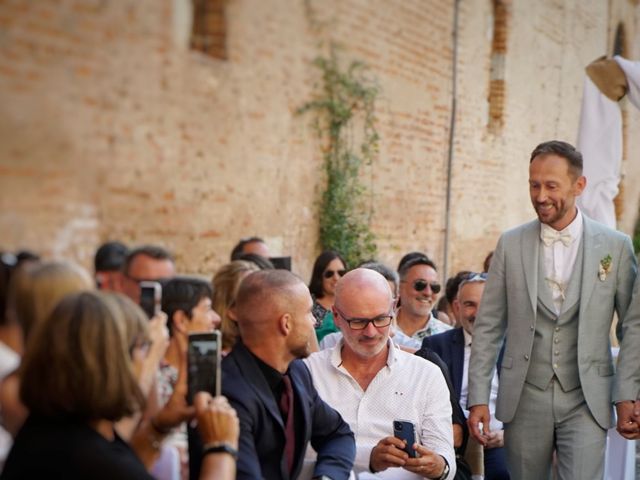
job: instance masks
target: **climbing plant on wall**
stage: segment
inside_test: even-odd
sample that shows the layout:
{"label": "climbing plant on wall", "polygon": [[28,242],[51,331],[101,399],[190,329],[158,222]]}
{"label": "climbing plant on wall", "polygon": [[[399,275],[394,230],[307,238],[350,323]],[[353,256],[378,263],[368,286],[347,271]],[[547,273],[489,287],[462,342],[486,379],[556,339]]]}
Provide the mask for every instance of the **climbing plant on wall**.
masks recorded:
{"label": "climbing plant on wall", "polygon": [[316,114],[314,125],[321,141],[326,177],[326,187],[322,194],[320,210],[320,241],[323,249],[334,249],[343,255],[349,267],[353,267],[362,261],[374,258],[376,254],[375,238],[370,228],[372,209],[368,200],[373,193],[363,185],[361,178],[361,166],[372,164],[378,152],[379,135],[375,125],[375,101],[379,93],[375,80],[368,75],[369,71],[362,62],[353,61],[343,69],[338,57],[338,48],[331,46],[329,56],[316,58],[313,63],[321,71],[322,79],[313,98],[299,109],[299,113],[312,112]]}

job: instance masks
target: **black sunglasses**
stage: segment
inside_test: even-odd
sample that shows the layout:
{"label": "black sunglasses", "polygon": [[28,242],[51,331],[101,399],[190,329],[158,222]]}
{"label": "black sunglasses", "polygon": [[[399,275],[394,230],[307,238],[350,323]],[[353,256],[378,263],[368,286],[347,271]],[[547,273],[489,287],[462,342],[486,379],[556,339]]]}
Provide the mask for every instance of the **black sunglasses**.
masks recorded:
{"label": "black sunglasses", "polygon": [[346,274],[346,270],[344,269],[340,269],[342,270],[328,270],[324,271],[323,276],[325,279],[329,279],[333,277],[335,273],[336,275],[337,273],[340,278]]}
{"label": "black sunglasses", "polygon": [[429,286],[431,290],[434,294],[438,294],[441,290],[442,287],[440,283],[434,282],[428,282],[424,280],[419,279],[419,280],[414,281],[413,286],[414,290],[420,292],[424,290]]}

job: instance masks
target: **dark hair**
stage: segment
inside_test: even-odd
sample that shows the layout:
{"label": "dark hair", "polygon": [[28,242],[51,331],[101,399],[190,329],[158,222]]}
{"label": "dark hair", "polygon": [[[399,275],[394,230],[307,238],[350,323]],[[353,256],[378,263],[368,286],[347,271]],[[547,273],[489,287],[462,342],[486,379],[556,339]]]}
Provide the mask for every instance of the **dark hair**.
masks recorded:
{"label": "dark hair", "polygon": [[0,252],[0,325],[5,325],[7,320],[6,313],[6,305],[10,280],[13,273],[16,268],[17,262],[16,256],[8,252]]}
{"label": "dark hair", "polygon": [[17,264],[19,265],[24,262],[35,261],[39,261],[40,259],[40,255],[29,250],[21,250],[16,253]]}
{"label": "dark hair", "polygon": [[123,243],[116,241],[103,243],[97,250],[94,259],[94,272],[117,271],[122,270],[129,252],[127,247]]}
{"label": "dark hair", "polygon": [[555,140],[540,143],[532,152],[530,158],[530,164],[537,156],[553,154],[564,158],[568,161],[569,172],[573,174],[576,178],[582,175],[583,167],[583,161],[582,154],[572,145],[566,142]]}
{"label": "dark hair", "polygon": [[483,272],[488,272],[491,262],[494,252],[495,251],[490,251],[486,257],[483,263]]}
{"label": "dark hair", "polygon": [[412,259],[424,257],[428,259],[428,257],[425,253],[417,251],[413,251],[408,253],[403,256],[399,262],[397,269],[398,273],[400,271],[405,264]]}
{"label": "dark hair", "polygon": [[241,260],[250,262],[256,265],[261,270],[270,270],[275,268],[271,261],[267,258],[257,254],[251,253],[245,253],[238,256],[237,260]]}
{"label": "dark hair", "polygon": [[[398,273],[401,279],[404,279],[408,272],[411,268],[417,265],[425,265],[430,267],[437,271],[437,268],[434,262],[425,255],[421,254],[419,255],[413,255],[413,257],[403,263],[401,262],[401,266]],[[416,253],[415,251],[411,253]]]}
{"label": "dark hair", "polygon": [[173,322],[173,317],[174,313],[180,310],[184,312],[188,318],[192,318],[192,311],[203,298],[212,298],[213,291],[211,285],[206,281],[199,278],[181,276],[183,277],[175,277],[167,281],[163,286],[162,299],[162,311],[166,313],[168,317],[167,324],[170,334],[172,334]]}
{"label": "dark hair", "polygon": [[243,238],[233,247],[230,258],[231,261],[236,260],[241,260],[244,258],[241,258],[244,253],[243,250],[246,245],[252,243],[265,243],[263,239],[256,236],[251,237]]}
{"label": "dark hair", "polygon": [[324,250],[316,259],[313,268],[309,288],[311,294],[316,298],[321,298],[324,296],[323,285],[323,274],[329,263],[335,259],[339,259],[346,267],[346,263],[343,257],[337,252],[333,250]]}
{"label": "dark hair", "polygon": [[457,295],[460,283],[468,277],[471,272],[469,271],[460,271],[453,276],[449,278],[446,283],[445,290],[445,297],[448,303],[452,305]]}
{"label": "dark hair", "polygon": [[131,264],[137,256],[144,255],[156,260],[169,260],[173,263],[174,259],[171,253],[163,247],[155,245],[143,245],[130,251],[126,258],[124,266],[124,273],[127,274]]}
{"label": "dark hair", "polygon": [[[399,286],[399,277],[397,272],[382,263],[373,261],[369,261],[361,264],[358,268],[362,268],[369,269],[381,274],[386,280],[395,284],[397,290]],[[398,292],[392,292],[395,298]]]}

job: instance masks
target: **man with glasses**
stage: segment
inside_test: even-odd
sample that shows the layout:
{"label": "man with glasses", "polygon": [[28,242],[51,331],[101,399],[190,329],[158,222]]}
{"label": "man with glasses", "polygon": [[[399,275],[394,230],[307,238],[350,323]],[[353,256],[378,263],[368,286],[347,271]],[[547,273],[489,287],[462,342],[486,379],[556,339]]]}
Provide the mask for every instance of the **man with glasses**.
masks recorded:
{"label": "man with glasses", "polygon": [[[434,352],[446,363],[450,373],[456,397],[467,415],[469,361],[473,336],[473,328],[483,293],[487,276],[483,273],[477,273],[467,272],[460,282],[457,294],[452,303],[452,307],[461,327],[428,337],[423,340],[422,347],[416,354],[425,357],[429,351]],[[487,437],[487,444],[484,451],[484,480],[508,480],[509,476],[506,466],[502,423],[495,418],[495,410],[498,388],[498,373],[501,361],[501,355],[498,360],[498,367],[493,376],[489,404],[489,408],[491,416],[491,432]]]}
{"label": "man with glasses", "polygon": [[[336,323],[344,337],[334,348],[312,354],[305,361],[311,372],[314,384],[321,397],[339,412],[356,434],[356,457],[354,469],[363,478],[416,479],[420,478],[451,479],[455,476],[455,456],[453,448],[452,413],[446,382],[439,368],[432,363],[394,347],[389,338],[389,331],[394,315],[393,297],[388,283],[382,275],[369,269],[358,268],[346,274],[338,283],[333,311]],[[398,420],[405,420],[414,425],[416,444],[406,446],[415,448],[420,456],[411,459],[404,450],[405,443],[394,436],[393,422]]]}
{"label": "man with glasses", "polygon": [[165,249],[159,246],[151,245],[145,245],[131,250],[127,256],[123,269],[124,276],[123,289],[125,294],[131,298],[134,302],[139,303],[140,299],[140,282],[145,281],[158,281],[170,278],[175,275],[175,268],[172,255]]}
{"label": "man with glasses", "polygon": [[400,279],[400,305],[397,315],[397,327],[395,332],[394,341],[399,345],[417,350],[421,347],[422,340],[428,336],[450,330],[452,327],[434,317],[432,312],[442,287],[439,281],[436,266],[430,259],[423,255],[419,255],[412,258],[401,266],[399,273]]}

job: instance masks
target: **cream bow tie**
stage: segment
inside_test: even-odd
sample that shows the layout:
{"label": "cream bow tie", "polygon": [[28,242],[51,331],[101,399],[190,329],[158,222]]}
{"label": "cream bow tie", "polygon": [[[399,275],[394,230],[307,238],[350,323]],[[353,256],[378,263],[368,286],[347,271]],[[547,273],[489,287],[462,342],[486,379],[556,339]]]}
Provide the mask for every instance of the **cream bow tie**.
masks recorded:
{"label": "cream bow tie", "polygon": [[541,238],[543,242],[546,246],[551,246],[554,242],[558,241],[562,242],[564,246],[568,246],[571,242],[572,238],[570,232],[561,232],[551,229],[543,229],[541,233]]}

